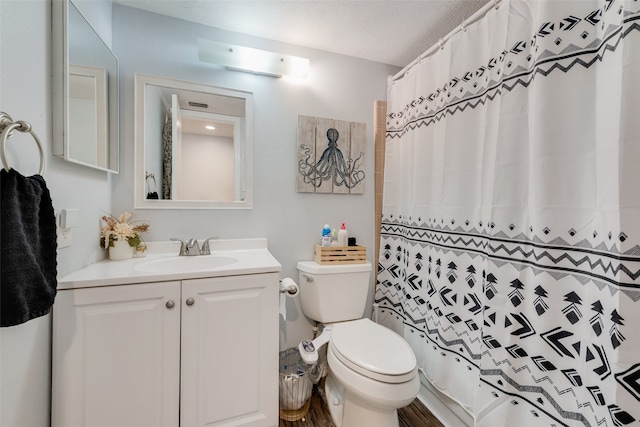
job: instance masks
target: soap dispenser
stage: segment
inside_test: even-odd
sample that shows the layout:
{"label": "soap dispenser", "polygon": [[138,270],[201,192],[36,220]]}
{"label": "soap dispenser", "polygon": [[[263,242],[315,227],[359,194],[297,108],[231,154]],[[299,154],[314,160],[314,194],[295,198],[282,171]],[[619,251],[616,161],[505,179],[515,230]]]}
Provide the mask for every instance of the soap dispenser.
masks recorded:
{"label": "soap dispenser", "polygon": [[347,246],[348,244],[348,232],[346,229],[344,221],[341,225],[341,227],[338,231],[338,245],[341,246]]}

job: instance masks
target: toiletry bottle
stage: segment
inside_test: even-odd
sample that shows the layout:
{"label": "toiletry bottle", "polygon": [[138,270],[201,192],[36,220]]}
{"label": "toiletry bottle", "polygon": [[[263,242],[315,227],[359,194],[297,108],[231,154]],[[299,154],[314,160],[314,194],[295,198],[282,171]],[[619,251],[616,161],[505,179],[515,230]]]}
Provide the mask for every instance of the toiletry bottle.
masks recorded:
{"label": "toiletry bottle", "polygon": [[331,229],[328,224],[325,224],[322,230],[322,246],[326,247],[330,246],[331,242]]}
{"label": "toiletry bottle", "polygon": [[345,227],[344,221],[341,225],[340,231],[339,229],[338,232],[338,245],[341,246],[347,246],[348,244],[348,232]]}
{"label": "toiletry bottle", "polygon": [[335,229],[332,230],[331,238],[331,242],[330,246],[335,247],[340,246],[338,242],[338,231]]}

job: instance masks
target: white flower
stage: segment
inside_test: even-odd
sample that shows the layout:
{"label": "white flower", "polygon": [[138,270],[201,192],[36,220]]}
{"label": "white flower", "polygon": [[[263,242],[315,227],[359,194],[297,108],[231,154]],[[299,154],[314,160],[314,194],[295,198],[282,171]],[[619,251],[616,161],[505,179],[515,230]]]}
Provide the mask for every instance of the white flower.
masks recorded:
{"label": "white flower", "polygon": [[132,216],[131,212],[126,212],[117,218],[112,215],[106,215],[102,217],[102,221],[106,224],[101,228],[100,239],[100,243],[102,247],[107,248],[113,245],[112,241],[128,241],[132,247],[136,247],[142,242],[138,233],[146,232],[149,228],[149,224],[143,223],[135,226],[130,223],[129,220]]}

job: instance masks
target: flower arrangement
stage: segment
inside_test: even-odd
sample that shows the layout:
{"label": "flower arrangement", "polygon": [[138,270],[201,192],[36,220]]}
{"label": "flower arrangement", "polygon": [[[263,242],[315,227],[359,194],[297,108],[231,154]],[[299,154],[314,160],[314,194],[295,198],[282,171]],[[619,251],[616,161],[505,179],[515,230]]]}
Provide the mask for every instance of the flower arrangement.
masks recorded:
{"label": "flower arrangement", "polygon": [[139,234],[149,230],[150,225],[146,223],[142,223],[135,225],[129,221],[132,216],[131,212],[126,212],[117,218],[110,214],[101,217],[104,224],[101,229],[100,238],[100,244],[102,248],[114,247],[114,241],[128,241],[129,245],[134,248],[138,248],[141,244],[142,240]]}

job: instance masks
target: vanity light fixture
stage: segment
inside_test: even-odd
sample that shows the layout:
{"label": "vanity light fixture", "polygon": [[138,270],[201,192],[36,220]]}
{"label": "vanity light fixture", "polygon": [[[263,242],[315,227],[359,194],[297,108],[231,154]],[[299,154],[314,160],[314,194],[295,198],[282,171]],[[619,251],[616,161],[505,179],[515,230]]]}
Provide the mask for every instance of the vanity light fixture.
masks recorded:
{"label": "vanity light fixture", "polygon": [[198,53],[200,62],[208,62],[224,66],[228,69],[276,77],[288,76],[298,78],[306,78],[309,70],[310,60],[306,58],[283,54],[225,43],[202,39],[198,39]]}

